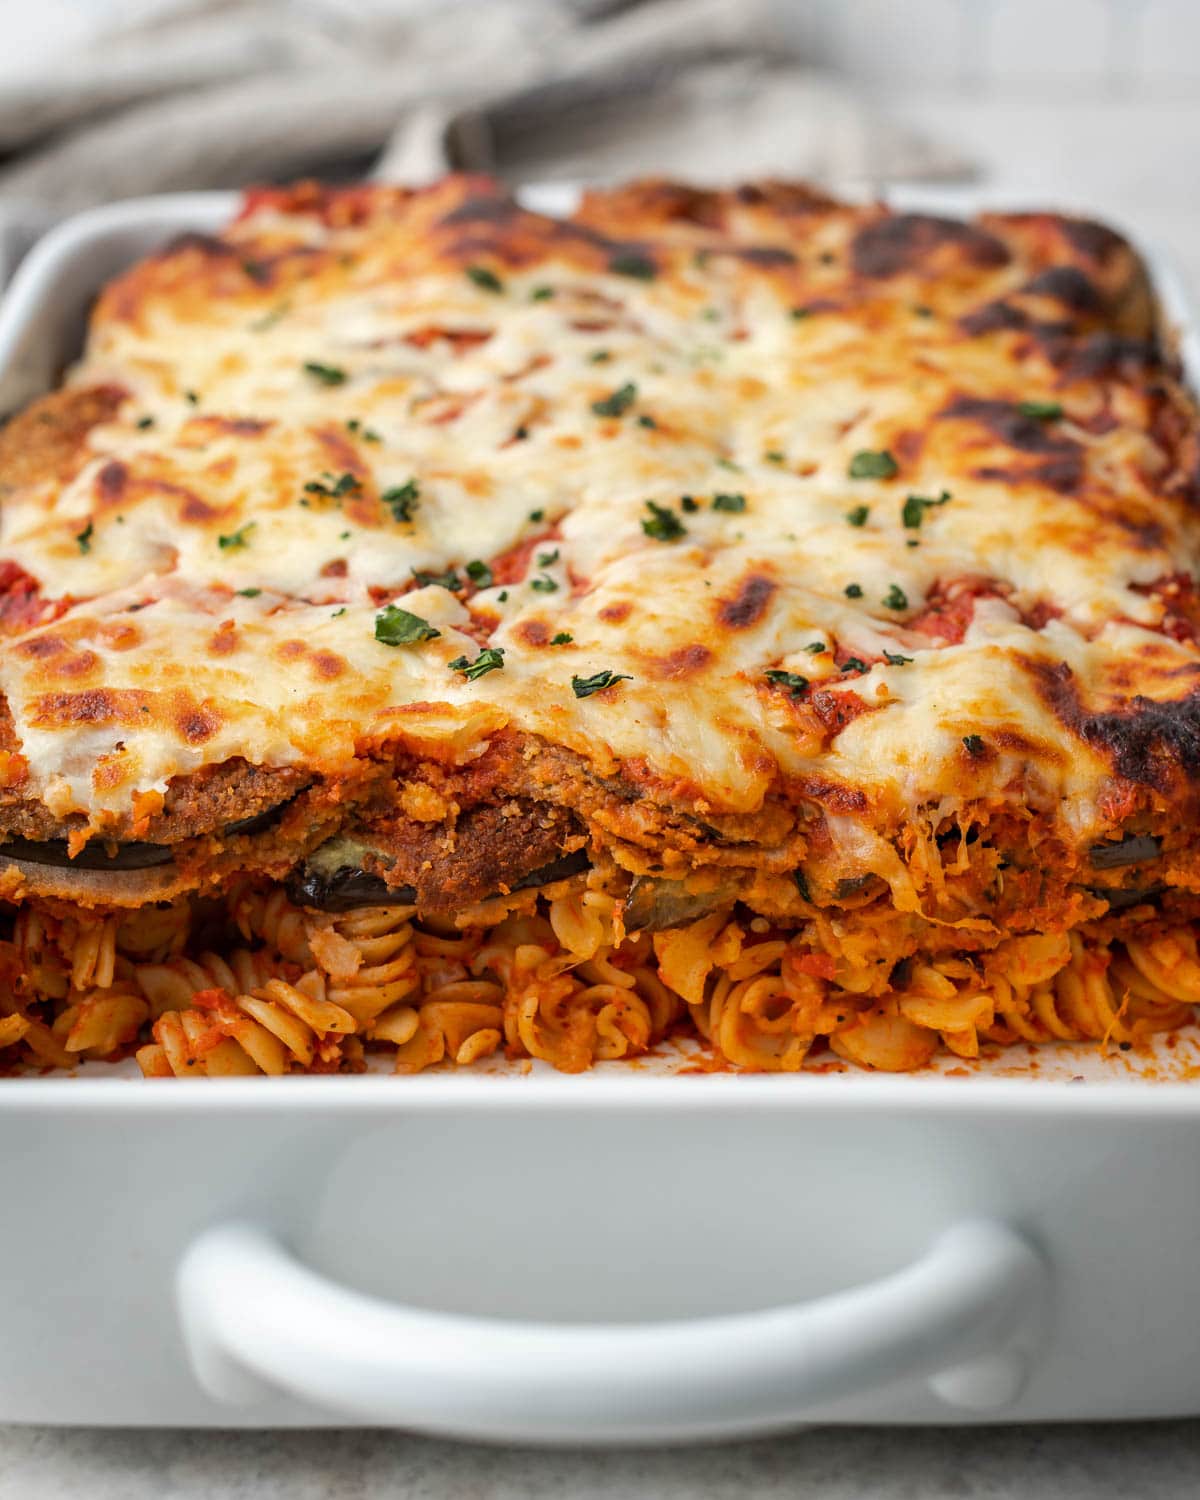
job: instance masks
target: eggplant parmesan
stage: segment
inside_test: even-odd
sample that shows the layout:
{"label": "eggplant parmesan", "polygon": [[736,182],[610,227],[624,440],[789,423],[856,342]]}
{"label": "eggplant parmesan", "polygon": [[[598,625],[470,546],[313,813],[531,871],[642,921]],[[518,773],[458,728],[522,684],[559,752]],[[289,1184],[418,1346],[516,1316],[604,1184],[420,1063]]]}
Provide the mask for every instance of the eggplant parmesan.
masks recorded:
{"label": "eggplant parmesan", "polygon": [[1200,792],[1200,453],[1196,415],[1138,255],[1105,226],[1049,213],[988,215],[966,222],[836,202],[798,184],[706,191],[655,181],[589,194],[568,219],[529,213],[488,179],[452,177],[430,188],[260,189],[220,235],[186,234],[107,285],[93,310],[84,354],[59,389],[12,418],[0,435],[0,895],[5,913],[0,1056],[12,1070],[135,1055],[148,1075],[360,1070],[374,1048],[405,1072],[507,1052],[575,1071],[692,1032],[715,1065],[792,1070],[807,1060],[899,1070],[1012,1043],[1087,1038],[1127,1047],[1187,1023],[1199,998],[1197,803]]}

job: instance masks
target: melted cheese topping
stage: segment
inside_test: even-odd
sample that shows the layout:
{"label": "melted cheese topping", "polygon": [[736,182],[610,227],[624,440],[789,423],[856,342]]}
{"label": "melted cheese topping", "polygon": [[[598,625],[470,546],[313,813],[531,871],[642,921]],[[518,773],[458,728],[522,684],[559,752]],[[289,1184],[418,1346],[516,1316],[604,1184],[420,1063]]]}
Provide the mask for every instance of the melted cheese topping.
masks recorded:
{"label": "melted cheese topping", "polygon": [[[1185,698],[1200,667],[1195,641],[1174,630],[1163,581],[1189,568],[1198,539],[1161,413],[1185,409],[1165,373],[1103,359],[1095,340],[1126,315],[1137,266],[1127,252],[1039,215],[964,230],[907,228],[878,209],[721,197],[692,219],[650,196],[592,200],[574,225],[517,212],[481,183],[449,181],[425,193],[265,194],[217,241],[193,236],[126,274],[101,297],[73,387],[117,386],[127,393],[114,419],[91,430],[72,473],[17,486],[0,512],[0,557],[23,568],[66,613],[7,645],[0,676],[34,794],[60,816],[81,809],[99,826],[175,776],[233,757],[332,773],[396,740],[466,761],[504,725],[574,750],[603,774],[633,770],[656,798],[712,813],[755,813],[772,796],[831,800],[864,819],[901,819],[950,795],[1036,801],[1062,815],[1075,838],[1093,837],[1116,772],[1110,746],[1066,717],[1046,681],[1066,681],[1085,716]],[[438,637],[395,647],[375,639],[376,618],[388,600],[430,622]],[[498,581],[455,590],[413,576],[463,571],[483,562]],[[471,679],[451,663],[502,648],[503,666]],[[626,679],[580,698],[571,683],[605,671]],[[972,332],[970,314],[1002,304],[1017,313]],[[1075,290],[1045,273],[1067,265],[1095,295]]]}

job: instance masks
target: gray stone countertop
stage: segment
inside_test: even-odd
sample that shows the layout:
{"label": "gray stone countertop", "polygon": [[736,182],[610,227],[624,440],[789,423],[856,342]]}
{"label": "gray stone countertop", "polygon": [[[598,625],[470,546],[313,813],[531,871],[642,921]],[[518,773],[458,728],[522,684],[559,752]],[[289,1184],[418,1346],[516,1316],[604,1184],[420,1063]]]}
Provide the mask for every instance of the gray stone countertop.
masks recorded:
{"label": "gray stone countertop", "polygon": [[604,1497],[646,1497],[650,1500],[767,1500],[813,1495],[825,1500],[1014,1500],[1179,1500],[1200,1493],[1200,1420],[1151,1423],[943,1430],[817,1429],[768,1440],[670,1450],[593,1452],[482,1448],[377,1431],[277,1432],[209,1432],[0,1428],[0,1500],[260,1500],[363,1500],[380,1495],[403,1500],[599,1500]]}

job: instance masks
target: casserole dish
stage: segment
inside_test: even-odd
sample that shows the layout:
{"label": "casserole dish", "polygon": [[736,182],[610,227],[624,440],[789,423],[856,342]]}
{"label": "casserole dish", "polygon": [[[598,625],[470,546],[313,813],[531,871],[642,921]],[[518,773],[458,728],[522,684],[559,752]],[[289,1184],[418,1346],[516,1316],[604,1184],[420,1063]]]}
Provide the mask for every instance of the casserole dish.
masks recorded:
{"label": "casserole dish", "polygon": [[[508,1076],[502,1066],[476,1077],[282,1079],[268,1090],[222,1080],[199,1093],[128,1089],[116,1069],[71,1080],[16,1080],[0,1093],[11,1152],[3,1258],[7,1285],[18,1288],[0,1367],[0,1413],[12,1420],[276,1425],[380,1421],[458,1435],[533,1441],[653,1440],[756,1431],[800,1420],[946,1421],[1181,1414],[1199,1406],[1182,1258],[1198,1203],[1186,1139],[1194,1107],[1184,1078],[1196,1049],[1183,1039],[1161,1051],[1111,1059],[1064,1051],[1020,1077],[1004,1063],[902,1079],[838,1076],[777,1079],[674,1076],[687,1053],[577,1079]],[[57,231],[24,266],[0,320],[0,401],[9,409],[52,383],[96,283],[173,231],[213,229],[233,207],[226,195],[200,195],[104,210]]]}

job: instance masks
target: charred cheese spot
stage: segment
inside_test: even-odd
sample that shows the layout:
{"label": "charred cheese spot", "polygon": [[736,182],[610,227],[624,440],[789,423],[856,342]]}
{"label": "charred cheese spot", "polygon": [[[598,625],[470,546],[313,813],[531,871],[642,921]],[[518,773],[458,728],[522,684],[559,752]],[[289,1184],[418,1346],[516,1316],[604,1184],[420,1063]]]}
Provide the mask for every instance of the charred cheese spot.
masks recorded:
{"label": "charred cheese spot", "polygon": [[1009,261],[1009,253],[1003,242],[980,228],[960,221],[919,214],[897,214],[887,216],[865,226],[855,234],[851,248],[852,265],[858,275],[872,279],[885,279],[906,272],[933,271],[937,252],[948,247],[970,264],[979,267],[1000,267]]}
{"label": "charred cheese spot", "polygon": [[679,647],[664,656],[646,657],[646,666],[654,677],[665,680],[678,680],[698,674],[714,661],[714,653],[710,648],[699,643]]}
{"label": "charred cheese spot", "polygon": [[777,589],[777,583],[765,574],[751,573],[742,579],[735,593],[730,597],[718,601],[716,616],[719,623],[733,630],[747,629],[758,623],[763,617]]}
{"label": "charred cheese spot", "polygon": [[347,670],[347,664],[345,660],[335,653],[328,651],[315,651],[312,656],[310,664],[315,675],[323,681],[332,681],[342,676]]}

